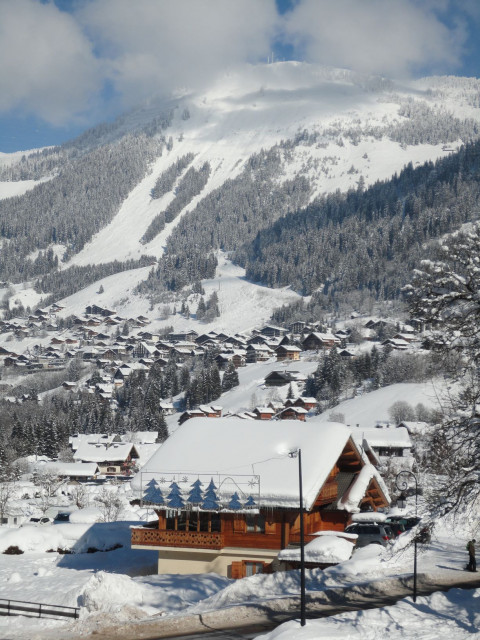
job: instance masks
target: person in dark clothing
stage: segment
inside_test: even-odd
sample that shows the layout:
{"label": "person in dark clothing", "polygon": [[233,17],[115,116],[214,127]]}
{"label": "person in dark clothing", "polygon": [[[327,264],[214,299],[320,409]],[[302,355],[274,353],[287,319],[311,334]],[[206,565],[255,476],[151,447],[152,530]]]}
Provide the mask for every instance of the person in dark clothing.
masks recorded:
{"label": "person in dark clothing", "polygon": [[467,545],[467,549],[469,554],[469,562],[466,569],[472,572],[476,572],[476,554],[475,545],[476,541],[477,540],[473,539],[469,541]]}

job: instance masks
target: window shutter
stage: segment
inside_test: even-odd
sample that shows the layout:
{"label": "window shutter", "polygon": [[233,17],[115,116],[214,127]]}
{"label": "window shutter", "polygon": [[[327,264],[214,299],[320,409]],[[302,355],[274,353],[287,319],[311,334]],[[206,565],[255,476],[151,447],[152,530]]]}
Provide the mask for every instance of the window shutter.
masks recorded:
{"label": "window shutter", "polygon": [[246,525],[245,521],[245,517],[242,515],[238,515],[234,517],[233,529],[234,533],[245,533]]}
{"label": "window shutter", "polygon": [[233,579],[239,579],[243,577],[243,565],[242,561],[232,561],[231,566],[231,576],[229,576]]}
{"label": "window shutter", "polygon": [[276,522],[272,521],[266,521],[265,524],[265,534],[269,534],[272,535],[276,533]]}

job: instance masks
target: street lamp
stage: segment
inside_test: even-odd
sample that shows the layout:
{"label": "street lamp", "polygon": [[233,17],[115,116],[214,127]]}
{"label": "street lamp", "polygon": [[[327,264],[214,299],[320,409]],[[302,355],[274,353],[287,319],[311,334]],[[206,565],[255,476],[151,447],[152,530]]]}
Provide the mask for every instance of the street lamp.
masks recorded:
{"label": "street lamp", "polygon": [[304,528],[304,515],[303,492],[302,467],[301,456],[301,449],[298,449],[289,453],[289,457],[293,458],[298,457],[299,489],[299,504],[300,526],[300,622],[301,626],[305,626],[306,622],[306,598],[305,577]]}
{"label": "street lamp", "polygon": [[[396,475],[395,482],[396,488],[403,493],[396,502],[402,509],[406,504],[406,497],[405,493],[408,488],[408,479],[413,478],[415,485],[415,518],[417,518],[418,508],[418,483],[416,475],[411,470],[403,470]],[[416,602],[417,592],[417,534],[414,537],[414,561],[413,602]]]}

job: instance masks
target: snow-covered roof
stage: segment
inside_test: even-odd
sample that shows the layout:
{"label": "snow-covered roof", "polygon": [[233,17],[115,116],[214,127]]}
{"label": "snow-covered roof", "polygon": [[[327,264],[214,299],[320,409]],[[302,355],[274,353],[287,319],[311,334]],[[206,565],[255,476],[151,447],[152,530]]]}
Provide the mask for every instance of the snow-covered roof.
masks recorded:
{"label": "snow-covered roof", "polygon": [[352,434],[357,443],[362,444],[364,439],[368,442],[371,447],[409,448],[411,448],[412,444],[408,430],[404,427],[391,427],[387,428],[371,428],[367,429],[359,428],[351,428]]}
{"label": "snow-covered roof", "polygon": [[350,431],[346,426],[338,423],[324,423],[313,426],[295,420],[267,421],[259,429],[258,422],[232,417],[209,420],[192,418],[181,425],[152,457],[132,481],[132,487],[140,493],[150,478],[167,474],[207,474],[229,476],[260,475],[259,506],[298,507],[298,462],[287,454],[302,449],[303,494],[306,508],[310,509],[333,466],[341,454],[350,436]]}
{"label": "snow-covered roof", "polygon": [[391,501],[386,485],[376,469],[373,465],[367,464],[362,468],[360,472],[356,477],[353,483],[348,489],[338,503],[338,508],[346,511],[352,513],[359,510],[361,500],[363,499],[372,479],[376,480],[387,501]]}
{"label": "snow-covered roof", "polygon": [[109,445],[98,443],[94,443],[82,442],[74,454],[74,459],[90,462],[122,461],[127,459],[133,448],[136,452],[136,447],[131,443],[119,442],[115,442]]}
{"label": "snow-covered roof", "polygon": [[75,463],[59,462],[48,462],[44,463],[40,463],[36,465],[36,471],[41,473],[43,472],[55,474],[59,476],[72,477],[90,477],[95,475],[98,471],[97,462],[91,462],[85,463],[79,462]]}
{"label": "snow-covered roof", "polygon": [[[155,444],[158,437],[158,431],[128,431],[121,437],[122,441],[138,444]],[[137,452],[138,450],[138,446],[136,446]]]}
{"label": "snow-covered roof", "polygon": [[158,443],[143,443],[141,444],[136,444],[135,447],[139,457],[137,464],[140,469],[154,454],[162,445]]}
{"label": "snow-covered roof", "polygon": [[77,434],[69,437],[69,443],[74,451],[83,443],[101,443],[105,444],[113,442],[113,441],[117,434],[104,434]]}

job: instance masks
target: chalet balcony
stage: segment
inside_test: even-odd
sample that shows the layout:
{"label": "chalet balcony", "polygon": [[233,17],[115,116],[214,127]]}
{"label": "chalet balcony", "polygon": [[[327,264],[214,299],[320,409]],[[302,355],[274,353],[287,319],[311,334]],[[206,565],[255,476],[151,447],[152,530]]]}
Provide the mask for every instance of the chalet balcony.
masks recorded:
{"label": "chalet balcony", "polygon": [[132,546],[136,545],[158,547],[176,547],[206,549],[219,550],[224,547],[224,537],[222,533],[218,532],[208,532],[164,530],[145,528],[132,528],[131,533],[131,542]]}

